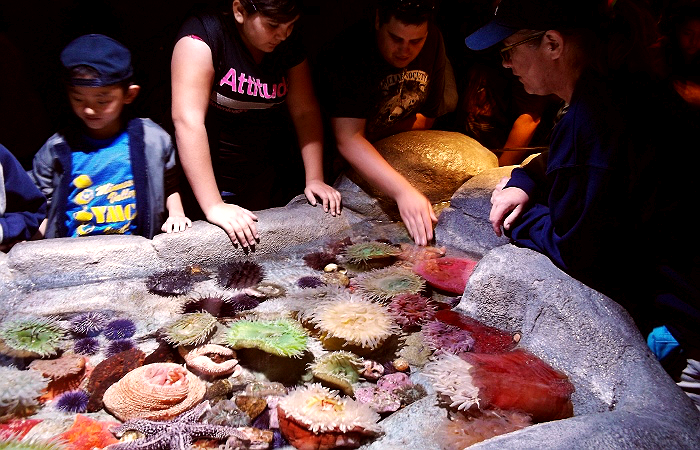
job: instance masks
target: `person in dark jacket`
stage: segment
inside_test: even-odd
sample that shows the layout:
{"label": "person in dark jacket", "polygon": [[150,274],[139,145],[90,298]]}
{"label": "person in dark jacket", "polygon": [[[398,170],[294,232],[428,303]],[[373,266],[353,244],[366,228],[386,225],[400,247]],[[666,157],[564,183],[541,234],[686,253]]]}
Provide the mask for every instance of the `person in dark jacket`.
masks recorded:
{"label": "person in dark jacket", "polygon": [[19,162],[9,150],[0,144],[0,251],[8,252],[16,243],[30,239],[38,230],[41,223],[46,216],[47,203],[45,198],[32,181]]}
{"label": "person in dark jacket", "polygon": [[46,238],[115,234],[133,234],[151,238],[160,231],[179,232],[191,226],[191,222],[185,215],[177,186],[174,146],[168,133],[149,119],[125,119],[125,106],[132,103],[139,91],[139,86],[131,83],[132,69],[130,52],[120,43],[104,35],[92,34],[79,37],[67,45],[61,54],[70,105],[80,122],[50,137],[34,158],[32,177],[49,202],[48,218],[41,231]]}
{"label": "person in dark jacket", "polygon": [[[502,0],[493,20],[466,38],[467,47],[482,51],[502,42],[503,66],[510,68],[529,93],[543,95],[555,94],[566,102],[568,108],[553,130],[548,151],[500,182],[492,194],[490,220],[497,236],[504,230],[514,243],[546,254],[558,267],[624,306],[655,349],[653,334],[665,329],[675,340],[683,363],[695,376],[697,390],[697,353],[700,342],[700,267],[697,240],[683,236],[681,224],[696,191],[693,185],[694,131],[689,107],[651,70],[643,70],[643,49],[624,42],[630,34],[628,25],[645,23],[640,19],[648,16],[634,0],[618,0],[613,11],[606,9],[607,2],[576,0]],[[669,154],[670,147],[683,153],[680,166]],[[628,65],[622,58],[607,56],[618,54],[636,55]],[[678,380],[680,370],[665,366]]]}

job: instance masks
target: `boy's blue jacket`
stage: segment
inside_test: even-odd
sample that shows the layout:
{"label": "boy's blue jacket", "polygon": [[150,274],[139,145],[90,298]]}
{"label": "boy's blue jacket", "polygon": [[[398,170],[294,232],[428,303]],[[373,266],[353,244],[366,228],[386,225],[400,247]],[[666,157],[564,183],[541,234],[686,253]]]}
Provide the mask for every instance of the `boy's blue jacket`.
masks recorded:
{"label": "boy's blue jacket", "polygon": [[0,144],[0,243],[8,243],[13,241],[30,239],[38,229],[46,214],[46,200],[42,194],[36,187],[21,165],[8,149]]}
{"label": "boy's blue jacket", "polygon": [[[166,183],[168,187],[175,186],[175,152],[170,135],[150,119],[136,118],[129,121],[127,128],[129,139],[130,155],[136,195],[138,226],[135,234],[150,238],[159,232],[166,218],[165,213]],[[65,223],[65,213],[70,189],[72,166],[71,153],[80,147],[82,141],[80,135],[73,130],[54,134],[35,155],[33,163],[32,178],[49,202],[49,208],[45,238],[65,237],[67,233]]]}

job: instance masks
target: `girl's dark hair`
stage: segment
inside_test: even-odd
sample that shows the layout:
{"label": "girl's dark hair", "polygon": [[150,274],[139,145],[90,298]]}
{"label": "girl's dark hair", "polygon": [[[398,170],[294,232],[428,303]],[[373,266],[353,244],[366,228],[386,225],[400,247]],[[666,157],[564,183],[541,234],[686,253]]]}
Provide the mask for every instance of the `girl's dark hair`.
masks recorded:
{"label": "girl's dark hair", "polygon": [[301,14],[301,6],[299,0],[239,0],[246,11],[250,14],[259,13],[281,23],[289,22]]}
{"label": "girl's dark hair", "polygon": [[389,22],[392,16],[402,23],[409,25],[419,25],[426,22],[431,21],[434,15],[435,4],[435,0],[377,0],[377,10],[380,24],[384,24]]}

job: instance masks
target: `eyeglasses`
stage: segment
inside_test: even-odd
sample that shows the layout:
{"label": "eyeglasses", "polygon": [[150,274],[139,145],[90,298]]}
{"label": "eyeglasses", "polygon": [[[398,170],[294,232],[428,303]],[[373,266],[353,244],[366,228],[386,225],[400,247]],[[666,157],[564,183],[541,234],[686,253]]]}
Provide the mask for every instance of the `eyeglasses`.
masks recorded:
{"label": "eyeglasses", "polygon": [[539,38],[544,35],[547,31],[542,31],[534,34],[522,40],[511,45],[509,45],[501,49],[500,53],[504,63],[511,63],[512,54],[512,50],[516,47]]}

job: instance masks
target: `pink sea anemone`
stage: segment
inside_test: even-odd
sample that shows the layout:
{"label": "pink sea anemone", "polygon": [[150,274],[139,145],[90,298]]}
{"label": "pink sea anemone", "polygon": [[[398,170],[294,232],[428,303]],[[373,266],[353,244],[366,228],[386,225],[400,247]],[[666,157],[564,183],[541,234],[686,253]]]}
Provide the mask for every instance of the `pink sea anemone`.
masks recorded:
{"label": "pink sea anemone", "polygon": [[425,341],[433,351],[446,352],[456,354],[470,351],[474,347],[475,340],[469,332],[456,326],[447,324],[438,320],[434,320],[423,325],[421,331]]}
{"label": "pink sea anemone", "polygon": [[235,352],[229,348],[216,344],[206,344],[189,349],[184,347],[178,348],[181,355],[185,361],[189,370],[205,378],[218,378],[226,376],[237,376],[243,370],[238,364]]}
{"label": "pink sea anemone", "polygon": [[419,294],[402,294],[393,298],[389,304],[389,311],[393,314],[398,325],[405,330],[420,326],[421,324],[430,320],[434,317],[436,310],[436,306],[434,302],[427,298]]}
{"label": "pink sea anemone", "polygon": [[105,408],[122,421],[142,418],[152,420],[168,420],[194,407],[203,400],[207,385],[195,375],[176,363],[155,363],[139,367],[126,374],[122,379],[108,388],[103,399]]}
{"label": "pink sea anemone", "polygon": [[474,344],[471,351],[477,353],[500,353],[511,350],[518,344],[513,334],[497,328],[489,326],[474,319],[466,315],[453,310],[441,310],[436,312],[435,319],[440,321],[446,324],[458,327],[468,332],[474,338]]}
{"label": "pink sea anemone", "polygon": [[296,388],[286,396],[281,398],[277,407],[280,429],[284,437],[297,449],[313,449],[358,448],[364,440],[376,436],[381,430],[378,423],[380,416],[368,406],[346,397],[340,397],[336,391],[332,391],[317,384],[312,384]]}
{"label": "pink sea anemone", "polygon": [[444,354],[426,366],[424,374],[432,381],[437,392],[449,399],[450,406],[462,410],[468,410],[475,407],[481,410],[498,409],[519,411],[530,415],[534,423],[571,417],[574,413],[570,397],[574,390],[566,375],[554,369],[532,354],[523,350],[517,349],[503,354],[488,354],[466,353],[459,355]]}
{"label": "pink sea anemone", "polygon": [[466,258],[443,257],[445,258],[427,259],[416,262],[413,266],[413,271],[425,279],[430,286],[450,293],[461,294],[464,292],[467,282],[478,261]]}

